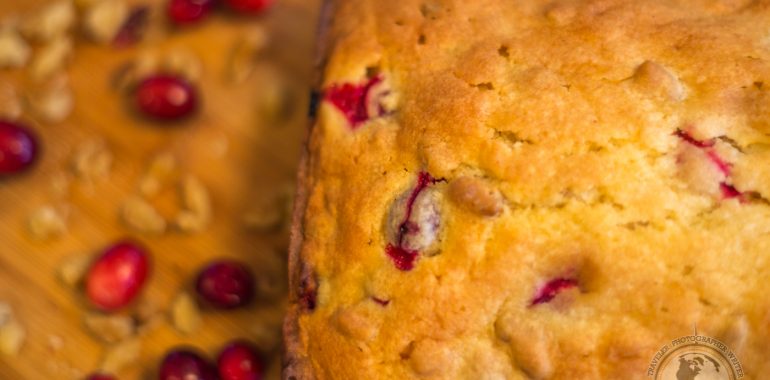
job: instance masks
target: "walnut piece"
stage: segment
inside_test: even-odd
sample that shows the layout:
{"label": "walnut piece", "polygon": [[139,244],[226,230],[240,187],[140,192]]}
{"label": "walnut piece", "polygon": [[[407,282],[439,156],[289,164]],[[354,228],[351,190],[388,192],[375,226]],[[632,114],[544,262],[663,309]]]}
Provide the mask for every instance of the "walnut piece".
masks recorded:
{"label": "walnut piece", "polygon": [[165,152],[167,153],[162,153],[153,158],[147,170],[139,182],[139,190],[141,194],[147,197],[151,197],[156,195],[160,192],[162,185],[174,175],[177,167],[177,160],[172,154]]}
{"label": "walnut piece", "polygon": [[31,63],[30,69],[32,78],[36,81],[41,82],[48,80],[54,74],[65,68],[68,59],[72,56],[73,45],[71,39],[63,36],[55,39],[49,42],[40,49]]}
{"label": "walnut piece", "polygon": [[166,222],[162,215],[156,210],[154,206],[141,197],[135,196],[130,196],[123,204],[121,211],[121,217],[125,224],[131,228],[139,232],[155,234],[162,234],[166,229]]}
{"label": "walnut piece", "polygon": [[195,332],[200,327],[201,321],[201,317],[200,310],[195,300],[190,294],[184,292],[177,295],[173,301],[171,307],[171,316],[174,327],[183,334],[190,334]]}
{"label": "walnut piece", "polygon": [[60,263],[57,269],[57,273],[60,280],[67,286],[74,287],[82,280],[92,261],[92,255],[80,254],[67,257]]}
{"label": "walnut piece", "polygon": [[127,18],[130,12],[129,7],[124,0],[103,0],[92,3],[85,12],[84,27],[89,36],[99,43],[107,43],[112,42]]}
{"label": "walnut piece", "polygon": [[456,179],[451,182],[448,190],[450,199],[460,206],[465,208],[470,211],[483,216],[498,216],[503,210],[503,205],[502,198],[498,191],[483,179],[474,177],[464,176]]}
{"label": "walnut piece", "polygon": [[22,102],[17,92],[13,86],[8,83],[0,83],[0,118],[10,119],[11,120],[18,119],[22,114]]}
{"label": "walnut piece", "polygon": [[419,375],[424,377],[431,376],[443,377],[441,375],[451,371],[453,367],[458,361],[458,359],[450,347],[446,343],[430,339],[426,339],[415,342],[409,357],[409,362],[413,370]]}
{"label": "walnut piece", "polygon": [[335,314],[334,319],[336,328],[345,335],[359,341],[370,341],[375,337],[379,329],[373,320],[373,316],[364,308],[359,305],[352,307],[339,309]]}
{"label": "walnut piece", "polygon": [[15,318],[12,308],[6,303],[0,301],[0,353],[5,355],[12,356],[17,355],[21,348],[26,337],[26,332],[24,328]]}
{"label": "walnut piece", "polygon": [[0,353],[11,356],[17,355],[21,348],[26,337],[26,332],[23,326],[17,320],[11,320],[1,326],[0,327]]}
{"label": "walnut piece", "polygon": [[28,220],[28,228],[30,233],[35,239],[46,240],[63,235],[67,230],[67,210],[61,207],[55,207],[50,205],[46,205],[39,208],[32,212]]}
{"label": "walnut piece", "polygon": [[167,54],[163,63],[163,69],[179,74],[190,81],[196,81],[201,78],[202,70],[202,64],[200,58],[193,53],[187,50],[172,50]]}
{"label": "walnut piece", "polygon": [[73,26],[76,20],[76,16],[74,4],[71,0],[59,0],[48,5],[39,11],[23,23],[22,30],[25,36],[40,41],[48,41],[66,34]]}
{"label": "walnut piece", "polygon": [[188,176],[182,180],[181,189],[181,194],[184,208],[178,215],[176,219],[176,223],[181,230],[187,232],[199,232],[209,224],[211,217],[211,204],[208,191],[204,185],[196,178],[192,176]]}
{"label": "walnut piece", "polygon": [[71,113],[74,107],[74,101],[72,92],[69,86],[66,74],[62,74],[45,84],[42,88],[30,93],[28,97],[28,101],[31,108],[36,115],[45,121],[51,123],[57,123],[66,119]]}
{"label": "walnut piece", "polygon": [[117,344],[108,347],[104,354],[100,368],[103,372],[110,373],[117,373],[122,369],[133,363],[138,359],[141,352],[141,341],[137,338],[129,338]]}
{"label": "walnut piece", "polygon": [[28,61],[31,54],[31,49],[24,39],[14,30],[10,28],[0,29],[0,68],[16,68],[23,67]]}
{"label": "walnut piece", "polygon": [[135,331],[134,323],[131,317],[118,315],[108,315],[93,313],[89,313],[84,318],[84,324],[88,331],[96,337],[106,343],[114,343],[122,341],[134,335]]}
{"label": "walnut piece", "polygon": [[256,27],[243,33],[234,44],[227,61],[226,70],[226,77],[229,82],[236,84],[245,82],[255,70],[257,54],[266,46],[268,41],[267,34],[263,28]]}
{"label": "walnut piece", "polygon": [[642,63],[636,70],[633,76],[634,82],[647,91],[663,96],[672,101],[680,101],[684,99],[685,93],[684,88],[679,79],[675,76],[667,69],[655,62],[649,60]]}
{"label": "walnut piece", "polygon": [[108,175],[112,164],[113,157],[104,140],[100,139],[93,139],[80,144],[76,149],[73,156],[72,163],[75,176],[82,180],[91,181],[104,178]]}

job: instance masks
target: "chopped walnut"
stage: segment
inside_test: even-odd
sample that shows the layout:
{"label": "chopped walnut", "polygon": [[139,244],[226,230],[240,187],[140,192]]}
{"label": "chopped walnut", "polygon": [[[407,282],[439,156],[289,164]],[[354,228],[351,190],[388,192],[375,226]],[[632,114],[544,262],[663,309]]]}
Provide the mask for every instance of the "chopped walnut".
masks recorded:
{"label": "chopped walnut", "polygon": [[139,335],[143,335],[162,325],[166,319],[165,312],[161,307],[161,302],[145,295],[139,302],[133,315],[133,318],[137,326],[136,330]]}
{"label": "chopped walnut", "polygon": [[208,191],[204,185],[196,178],[192,176],[188,176],[182,180],[181,188],[181,192],[184,208],[178,215],[176,221],[177,225],[182,231],[191,232],[196,232],[201,230],[209,224],[211,217],[211,204]]}
{"label": "chopped walnut", "polygon": [[504,342],[508,343],[511,348],[514,359],[517,365],[531,378],[540,379],[550,378],[553,374],[553,364],[551,359],[550,350],[551,343],[546,334],[540,327],[536,326],[529,322],[519,320],[511,313],[503,312],[495,322],[494,326],[497,337]]}
{"label": "chopped walnut", "polygon": [[24,39],[14,30],[10,28],[0,29],[0,68],[16,68],[24,66],[28,61],[31,53],[31,49]]}
{"label": "chopped walnut", "polygon": [[28,102],[34,113],[46,122],[55,123],[61,122],[70,115],[74,107],[74,101],[72,92],[67,79],[66,75],[63,74],[50,81],[42,88],[30,93],[28,97]]}
{"label": "chopped walnut", "polygon": [[22,32],[30,38],[41,41],[48,41],[61,36],[68,32],[73,26],[76,20],[76,16],[74,4],[71,0],[59,0],[46,6],[24,22],[22,26]]}
{"label": "chopped walnut", "polygon": [[190,334],[196,331],[200,327],[201,321],[201,317],[200,310],[194,298],[189,294],[184,292],[177,295],[173,301],[171,307],[171,315],[174,327],[183,334]]}
{"label": "chopped walnut", "polygon": [[69,195],[71,182],[71,177],[66,172],[62,171],[58,171],[51,174],[50,179],[50,193],[54,198],[61,199],[65,198]]}
{"label": "chopped walnut", "polygon": [[[0,118],[15,120],[19,118],[22,113],[22,104],[21,99],[14,87],[7,83],[0,83]],[[2,65],[0,62],[0,68]]]}
{"label": "chopped walnut", "polygon": [[139,190],[141,194],[147,197],[155,196],[159,193],[164,182],[166,182],[175,173],[177,166],[176,158],[170,153],[162,153],[153,158],[147,170],[139,182]]}
{"label": "chopped walnut", "polygon": [[275,196],[258,199],[249,211],[242,218],[244,224],[247,228],[259,231],[271,231],[279,228],[285,217],[285,197],[281,195],[273,195]]}
{"label": "chopped walnut", "polygon": [[292,90],[288,84],[275,73],[275,79],[261,85],[260,111],[267,123],[279,125],[289,119],[296,105],[296,97],[292,92]]}
{"label": "chopped walnut", "polygon": [[684,88],[679,79],[675,76],[667,69],[655,62],[651,61],[644,61],[636,70],[633,77],[634,82],[643,88],[651,92],[664,96],[668,99],[674,101],[680,101],[684,99],[685,93]]}
{"label": "chopped walnut", "polygon": [[450,372],[459,359],[450,347],[446,343],[430,339],[425,339],[414,343],[409,358],[409,362],[413,370],[420,376],[433,376],[444,377],[440,375]]}
{"label": "chopped walnut", "polygon": [[107,373],[117,373],[122,369],[133,363],[138,359],[141,352],[141,343],[140,339],[134,338],[129,338],[115,345],[109,346],[105,352],[100,366],[101,370]]}
{"label": "chopped walnut", "polygon": [[0,325],[3,325],[11,320],[13,316],[13,311],[11,307],[8,303],[2,302],[0,302]]}
{"label": "chopped walnut", "polygon": [[72,161],[74,173],[79,179],[90,181],[106,177],[109,173],[112,164],[113,158],[112,154],[108,148],[106,142],[101,139],[93,139],[83,143],[76,148]]}
{"label": "chopped walnut", "polygon": [[157,71],[160,66],[160,60],[157,51],[146,50],[139,53],[135,59],[125,63],[118,68],[115,73],[113,79],[113,84],[116,89],[125,91],[131,89],[140,81],[144,78]]}
{"label": "chopped walnut", "polygon": [[93,313],[89,313],[84,318],[84,324],[90,333],[91,333],[97,338],[107,343],[115,343],[121,341],[135,334],[135,327],[132,318],[128,316],[114,315],[108,315]]}
{"label": "chopped walnut", "polygon": [[6,303],[0,301],[0,353],[10,356],[15,356],[19,351],[24,342],[26,336],[26,332],[24,328],[15,318],[12,308]]}
{"label": "chopped walnut", "polygon": [[48,205],[39,208],[32,212],[28,220],[28,228],[30,233],[35,239],[46,240],[63,235],[67,230],[67,210],[63,207],[56,207]]}
{"label": "chopped walnut", "polygon": [[266,46],[268,41],[266,31],[260,27],[255,27],[242,35],[234,44],[227,62],[226,70],[226,78],[232,83],[241,83],[247,80],[251,75],[256,67],[256,58],[258,53]]}
{"label": "chopped walnut", "polygon": [[141,197],[131,196],[123,203],[121,210],[121,215],[122,219],[126,225],[139,232],[158,234],[162,234],[166,228],[166,222],[162,215],[155,209],[155,207]]}
{"label": "chopped walnut", "polygon": [[0,353],[11,356],[17,355],[23,344],[26,337],[26,332],[23,326],[17,321],[13,319],[0,326]]}
{"label": "chopped walnut", "polygon": [[202,64],[200,58],[190,51],[184,50],[175,50],[168,52],[164,62],[164,69],[174,73],[177,73],[191,81],[196,81],[200,78],[202,71]]}
{"label": "chopped walnut", "polygon": [[67,257],[58,265],[57,270],[59,279],[67,286],[74,287],[81,282],[92,261],[92,255],[80,254]]}
{"label": "chopped walnut", "polygon": [[482,179],[474,177],[459,177],[451,182],[448,190],[450,199],[457,204],[473,212],[483,216],[495,216],[501,213],[503,209],[503,205],[502,198],[497,190],[488,183]]}
{"label": "chopped walnut", "polygon": [[335,325],[340,332],[356,340],[365,341],[370,341],[376,336],[379,329],[378,325],[374,320],[368,309],[360,306],[341,309],[336,312],[334,318]]}
{"label": "chopped walnut", "polygon": [[64,346],[64,341],[62,337],[57,335],[49,335],[48,338],[48,347],[51,351],[56,352],[60,351]]}
{"label": "chopped walnut", "polygon": [[49,42],[38,51],[31,63],[30,69],[32,78],[37,81],[41,82],[47,80],[54,74],[64,68],[72,53],[73,45],[71,40],[67,37],[59,37]]}
{"label": "chopped walnut", "polygon": [[84,27],[89,36],[99,43],[108,43],[114,40],[130,13],[129,7],[124,0],[103,0],[92,3],[85,12],[84,21]]}

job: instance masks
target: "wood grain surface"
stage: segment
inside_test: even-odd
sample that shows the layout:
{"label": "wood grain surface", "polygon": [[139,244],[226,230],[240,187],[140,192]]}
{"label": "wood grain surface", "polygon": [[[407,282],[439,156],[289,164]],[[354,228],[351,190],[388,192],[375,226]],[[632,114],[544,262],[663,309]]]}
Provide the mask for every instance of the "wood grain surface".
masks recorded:
{"label": "wood grain surface", "polygon": [[[120,379],[154,379],[158,362],[167,350],[178,345],[194,345],[213,358],[220,347],[232,338],[247,338],[259,346],[270,360],[268,379],[279,377],[280,327],[286,294],[285,251],[289,240],[286,228],[271,232],[250,231],[243,221],[244,214],[293,182],[305,120],[317,0],[278,0],[269,14],[253,18],[236,17],[219,12],[202,25],[182,30],[169,29],[130,48],[103,47],[77,36],[73,57],[67,69],[75,97],[75,110],[64,122],[52,124],[39,121],[34,114],[25,112],[23,119],[41,136],[42,158],[29,174],[0,181],[0,301],[11,304],[19,321],[26,327],[27,338],[17,357],[0,356],[0,379],[78,379],[99,366],[107,346],[83,328],[83,318],[89,310],[78,290],[63,285],[55,274],[63,259],[78,253],[95,253],[120,237],[132,237],[144,243],[152,253],[152,274],[138,304],[154,304],[165,310],[173,296],[189,286],[198,269],[214,258],[229,257],[247,261],[257,276],[259,298],[248,309],[225,312],[203,310],[203,325],[192,335],[179,334],[167,318],[141,336],[141,357],[118,374]],[[110,85],[117,69],[145,50],[163,52],[181,48],[192,52],[202,60],[203,74],[199,84],[203,107],[195,117],[180,124],[166,125],[149,122],[134,115],[126,105],[125,95]],[[158,236],[137,233],[120,221],[119,210],[126,198],[137,193],[138,182],[153,156],[164,152],[173,154],[179,161],[179,175],[190,174],[199,178],[210,191],[214,219],[201,233],[186,233],[172,228]],[[228,56],[239,39],[254,27],[264,27],[271,42],[255,61],[254,72],[247,80],[235,83],[227,79]],[[87,182],[72,177],[71,159],[78,146],[94,138],[104,138],[114,158],[108,177]],[[47,204],[70,208],[66,234],[43,242],[31,236],[26,224],[31,212]],[[173,180],[159,196],[150,200],[169,219],[180,206]],[[4,0],[0,2],[0,19],[38,9],[43,0]],[[11,85],[23,94],[33,86],[23,70],[0,70],[0,85]],[[72,178],[64,194],[54,191],[54,181]],[[161,2],[146,0],[158,6]]]}

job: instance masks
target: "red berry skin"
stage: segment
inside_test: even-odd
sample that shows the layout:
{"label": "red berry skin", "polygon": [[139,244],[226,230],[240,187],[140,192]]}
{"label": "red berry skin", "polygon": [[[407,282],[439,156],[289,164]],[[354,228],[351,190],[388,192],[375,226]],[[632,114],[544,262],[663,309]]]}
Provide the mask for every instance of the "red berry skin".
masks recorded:
{"label": "red berry skin", "polygon": [[165,74],[160,74],[146,78],[138,84],[134,94],[135,105],[139,112],[148,117],[153,119],[165,121],[173,121],[185,118],[189,116],[196,110],[198,102],[196,89],[187,81],[183,77]]}
{"label": "red berry skin", "polygon": [[95,373],[90,375],[84,380],[117,380],[114,376],[106,374],[100,373]]}
{"label": "red berry skin", "polygon": [[183,348],[173,350],[166,355],[161,364],[158,377],[159,380],[217,380],[215,368],[198,353],[191,349]]}
{"label": "red berry skin", "polygon": [[194,24],[202,20],[211,14],[215,4],[215,0],[170,0],[167,10],[168,17],[174,24],[182,26]]}
{"label": "red berry skin", "polygon": [[210,264],[200,272],[196,281],[196,289],[201,299],[206,303],[216,308],[225,309],[237,308],[245,305],[249,303],[253,297],[254,293],[254,281],[251,273],[246,266],[239,262],[228,260],[222,260]]}
{"label": "red berry skin", "polygon": [[4,177],[20,173],[25,171],[30,168],[37,158],[38,152],[38,145],[36,136],[29,128],[19,123],[4,120],[0,120],[0,179]]}
{"label": "red berry skin", "polygon": [[143,247],[134,242],[125,240],[108,247],[95,261],[91,266],[86,278],[86,290],[88,298],[93,306],[105,312],[115,311],[131,303],[139,293],[147,279],[149,263],[148,255]]}
{"label": "red berry skin", "polygon": [[578,287],[579,283],[576,279],[566,278],[557,278],[550,281],[543,286],[541,288],[531,302],[530,306],[532,306],[544,303],[548,303],[560,293],[566,290]]}
{"label": "red berry skin", "polygon": [[242,341],[236,341],[227,345],[220,353],[217,363],[219,374],[221,380],[261,380],[264,376],[264,371],[265,367],[263,359],[255,348],[249,343]]}
{"label": "red berry skin", "polygon": [[225,0],[225,3],[233,10],[239,13],[254,15],[260,14],[267,10],[272,4],[274,0]]}

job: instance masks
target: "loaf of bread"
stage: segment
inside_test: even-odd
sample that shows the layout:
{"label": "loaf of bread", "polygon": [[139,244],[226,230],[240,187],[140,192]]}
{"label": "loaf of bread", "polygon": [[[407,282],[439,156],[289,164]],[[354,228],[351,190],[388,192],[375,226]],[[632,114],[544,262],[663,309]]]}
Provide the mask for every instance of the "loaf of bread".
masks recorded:
{"label": "loaf of bread", "polygon": [[770,2],[763,0],[548,0],[327,0],[320,35],[318,99],[301,174],[290,257],[291,301],[285,327],[285,379],[645,379],[658,350],[673,339],[696,333],[722,341],[736,356],[746,378],[760,379],[770,373],[770,37]]}

